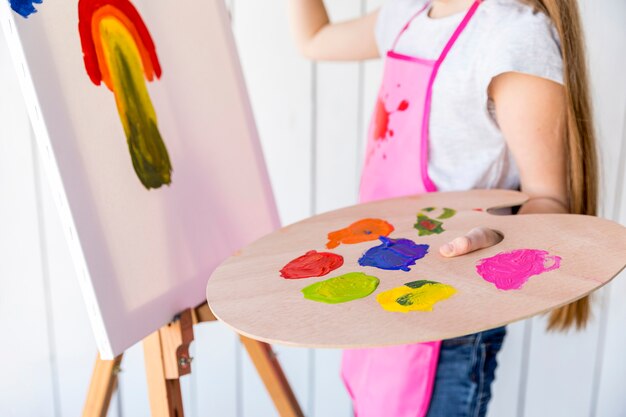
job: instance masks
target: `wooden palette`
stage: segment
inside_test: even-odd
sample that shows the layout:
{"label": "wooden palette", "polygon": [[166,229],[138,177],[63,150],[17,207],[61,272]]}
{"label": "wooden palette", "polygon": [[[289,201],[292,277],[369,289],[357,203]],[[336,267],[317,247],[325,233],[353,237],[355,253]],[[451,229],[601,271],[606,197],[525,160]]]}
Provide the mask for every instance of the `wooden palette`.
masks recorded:
{"label": "wooden palette", "polygon": [[[446,339],[496,327],[541,313],[583,297],[607,283],[623,269],[626,263],[626,228],[614,222],[590,216],[559,214],[494,215],[485,210],[521,205],[528,198],[524,193],[502,190],[475,190],[466,192],[435,193],[363,204],[318,215],[288,226],[262,238],[230,257],[215,270],[207,284],[207,301],[216,317],[243,335],[271,343],[308,347],[337,348],[374,347]],[[357,261],[367,249],[380,244],[378,240],[354,244],[342,244],[331,250],[326,249],[327,234],[365,218],[383,218],[395,227],[389,238],[409,238],[417,243],[430,245],[429,253],[410,268],[409,272],[359,266]],[[562,258],[560,268],[531,277],[521,289],[504,291],[484,280],[475,270],[480,259],[516,249],[540,249]],[[385,311],[376,300],[377,294],[415,280],[432,280],[453,286],[458,291],[453,296],[436,304],[432,312],[413,311],[406,313]],[[380,283],[376,291],[367,297],[339,304],[326,304],[305,299],[301,291],[305,286],[349,272],[362,272],[379,278]],[[280,277],[279,270],[293,259],[313,250],[337,253],[344,257],[344,265],[323,277],[288,280]],[[444,258],[438,251],[439,246],[477,226],[486,226],[501,231],[505,237],[498,245],[456,258]],[[448,207],[457,210],[456,215],[443,221],[444,233],[420,237],[414,226],[417,213],[425,207]]]}

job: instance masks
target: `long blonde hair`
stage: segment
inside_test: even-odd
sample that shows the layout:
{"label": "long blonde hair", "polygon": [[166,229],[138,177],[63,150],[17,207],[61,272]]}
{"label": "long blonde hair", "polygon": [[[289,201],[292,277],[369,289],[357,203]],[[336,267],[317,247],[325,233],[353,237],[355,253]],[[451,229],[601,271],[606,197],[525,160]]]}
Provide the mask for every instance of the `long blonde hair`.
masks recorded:
{"label": "long blonde hair", "polygon": [[[597,215],[598,197],[598,175],[596,141],[593,123],[581,22],[577,0],[524,0],[529,4],[545,14],[551,19],[557,30],[560,38],[563,63],[566,112],[565,135],[566,140],[569,212],[575,214]],[[585,297],[553,311],[549,315],[548,330],[565,330],[574,326],[579,329],[584,328],[589,319],[591,307],[589,297]]]}

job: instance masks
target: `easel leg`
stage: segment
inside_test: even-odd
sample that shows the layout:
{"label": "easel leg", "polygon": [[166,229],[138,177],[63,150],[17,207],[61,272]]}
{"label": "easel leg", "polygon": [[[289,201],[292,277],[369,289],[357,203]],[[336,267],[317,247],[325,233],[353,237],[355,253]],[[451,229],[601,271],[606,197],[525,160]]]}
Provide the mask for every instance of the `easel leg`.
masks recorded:
{"label": "easel leg", "polygon": [[304,417],[296,398],[274,354],[270,345],[244,336],[239,336],[265,385],[281,417]]}
{"label": "easel leg", "polygon": [[[145,338],[143,343],[151,413],[152,417],[184,417],[181,391],[179,378],[191,371],[191,359],[189,355],[189,345],[193,340],[193,323],[216,320],[205,303],[194,310],[185,310],[172,322]],[[266,387],[281,417],[304,417],[296,398],[269,344],[239,336]],[[83,417],[106,417],[112,395],[117,385],[117,376],[122,358],[122,354],[111,361],[104,361],[97,357],[85,406],[83,412]]]}
{"label": "easel leg", "polygon": [[102,360],[98,354],[95,364],[85,405],[83,411],[83,417],[106,417],[112,395],[117,386],[117,376],[122,358],[121,354],[113,360]]}
{"label": "easel leg", "polygon": [[161,339],[160,331],[156,331],[145,339],[143,342],[145,364],[151,413],[151,417],[184,417],[182,402],[182,398],[179,379],[167,379],[165,375],[163,350]]}
{"label": "easel leg", "polygon": [[193,340],[193,313],[189,308],[183,312],[171,323],[145,338],[143,342],[145,363],[151,412],[152,417],[184,417],[182,398],[179,378],[184,375],[189,374],[191,370],[191,359],[189,355],[189,345]]}

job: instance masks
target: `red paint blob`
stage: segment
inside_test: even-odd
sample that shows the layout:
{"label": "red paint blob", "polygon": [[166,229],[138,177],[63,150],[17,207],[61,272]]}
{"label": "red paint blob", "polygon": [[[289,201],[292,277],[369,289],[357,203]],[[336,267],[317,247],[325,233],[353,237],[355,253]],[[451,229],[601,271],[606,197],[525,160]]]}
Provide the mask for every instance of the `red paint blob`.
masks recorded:
{"label": "red paint blob", "polygon": [[438,225],[429,220],[424,220],[420,222],[420,224],[424,229],[428,230],[432,230],[436,228],[437,226]]}
{"label": "red paint blob", "polygon": [[281,277],[288,279],[297,279],[323,276],[343,265],[344,260],[342,256],[337,254],[326,252],[319,252],[312,250],[305,254],[289,262],[284,268],[280,270]]}
{"label": "red paint blob", "polygon": [[389,117],[390,113],[386,110],[385,105],[382,99],[378,98],[376,105],[375,118],[375,125],[374,138],[378,140],[382,140],[386,138],[387,133],[388,129]]}
{"label": "red paint blob", "polygon": [[387,136],[392,137],[394,133],[389,128],[389,123],[390,115],[398,111],[405,111],[409,106],[409,102],[406,100],[402,100],[399,104],[396,111],[390,112],[386,109],[384,101],[379,97],[376,103],[375,116],[374,138],[377,140],[383,140],[387,138]]}

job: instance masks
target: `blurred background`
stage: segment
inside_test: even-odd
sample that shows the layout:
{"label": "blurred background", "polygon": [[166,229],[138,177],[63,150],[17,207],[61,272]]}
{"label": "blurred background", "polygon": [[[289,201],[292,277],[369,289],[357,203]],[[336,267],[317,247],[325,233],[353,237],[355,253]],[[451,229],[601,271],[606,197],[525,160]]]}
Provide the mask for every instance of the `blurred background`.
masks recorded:
{"label": "blurred background", "polygon": [[[0,416],[80,416],[97,352],[53,198],[42,166],[5,41],[0,33],[0,329]],[[355,203],[366,130],[381,75],[381,62],[353,63],[311,63],[298,56],[288,31],[285,0],[263,2],[256,0],[227,0],[241,60],[282,221],[285,225],[315,214]],[[545,333],[545,318],[538,317],[511,325],[501,356],[489,417],[586,416],[611,417],[626,416],[626,302],[626,272],[614,282],[595,294],[594,320],[586,331],[566,335]],[[596,119],[600,142],[602,175],[602,216],[626,225],[626,2],[620,0],[580,0],[586,32]],[[278,415],[236,335],[220,323],[199,324],[195,329],[193,373],[182,379],[186,416],[261,417]],[[339,377],[340,351],[274,347],[307,417],[351,417],[351,404]],[[123,360],[119,386],[108,414],[113,417],[148,416],[149,410],[142,349],[139,344],[128,351]],[[380,6],[382,0],[327,0],[332,19],[348,19]]]}

